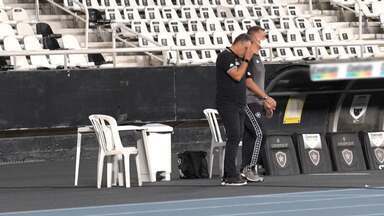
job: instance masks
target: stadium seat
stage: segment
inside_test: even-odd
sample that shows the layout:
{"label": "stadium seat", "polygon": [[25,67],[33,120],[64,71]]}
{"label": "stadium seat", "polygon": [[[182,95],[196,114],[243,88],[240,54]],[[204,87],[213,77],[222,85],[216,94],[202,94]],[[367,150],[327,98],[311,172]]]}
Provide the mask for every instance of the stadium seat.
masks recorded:
{"label": "stadium seat", "polygon": [[18,22],[16,26],[17,34],[20,36],[24,36],[33,35],[35,34],[30,24],[28,23],[23,22],[19,22],[19,24]]}
{"label": "stadium seat", "polygon": [[[259,52],[259,54],[261,58],[261,59],[263,62],[270,61],[271,55],[271,53],[269,49],[261,49]],[[276,60],[278,59],[274,58],[272,59]]]}
{"label": "stadium seat", "polygon": [[[354,41],[355,39],[354,35],[350,29],[340,29],[339,31],[338,29],[339,35],[339,39],[342,41]],[[350,57],[360,57],[361,55],[361,47],[359,46],[347,46],[346,48]]]}
{"label": "stadium seat", "polygon": [[167,31],[167,30],[163,22],[164,21],[158,20],[151,20],[150,23],[150,32],[153,33],[166,33]]}
{"label": "stadium seat", "polygon": [[[337,35],[335,30],[331,28],[326,27],[321,30],[322,37],[322,41],[327,42],[335,42],[339,41],[339,39]],[[331,46],[330,49],[331,56],[337,56],[337,58],[342,59],[347,59],[351,57],[351,56],[348,55],[344,47],[342,46]]]}
{"label": "stadium seat", "polygon": [[184,27],[183,23],[176,19],[177,20],[172,20],[168,22],[169,27],[170,31],[170,32],[175,33],[186,33],[186,29]]}
{"label": "stadium seat", "polygon": [[212,7],[211,7],[204,6],[200,7],[200,15],[201,17],[199,18],[206,19],[215,19],[217,18],[212,8]]}
{"label": "stadium seat", "polygon": [[30,22],[31,20],[31,19],[28,15],[26,11],[22,8],[13,8],[11,12],[11,14],[12,20],[17,22],[18,21],[23,21]]}
{"label": "stadium seat", "polygon": [[154,20],[154,19],[158,20],[162,20],[163,19],[160,13],[160,11],[158,7],[153,7],[153,6],[151,7],[146,7],[144,10],[145,15],[145,19],[150,20]]}
{"label": "stadium seat", "polygon": [[229,46],[230,44],[230,43],[226,34],[227,33],[225,33],[221,31],[216,31],[218,32],[213,32],[213,44],[216,45],[220,45]]}
{"label": "stadium seat", "polygon": [[303,29],[305,29],[314,27],[311,24],[306,18],[299,17],[295,19],[296,25],[297,28],[305,30]]}
{"label": "stadium seat", "polygon": [[101,7],[108,8],[115,8],[121,10],[125,7],[125,6],[121,4],[121,1],[120,4],[116,4],[118,3],[114,0],[101,0]]}
{"label": "stadium seat", "polygon": [[[83,5],[87,7],[87,8],[99,10],[105,10],[105,7],[102,7],[97,0],[84,0],[83,3]],[[67,1],[72,1],[70,0],[69,0]]]}
{"label": "stadium seat", "polygon": [[[198,55],[196,51],[192,50],[185,50],[181,51],[181,58],[179,62],[182,64],[199,64],[202,62]],[[194,47],[190,35],[186,33],[177,33],[176,36],[176,44],[177,46],[188,47]]]}
{"label": "stadium seat", "polygon": [[[139,36],[138,39],[139,47],[158,47],[157,45],[151,42],[146,39],[142,38],[144,37]],[[152,36],[150,35],[146,35],[147,38],[154,40]]]}
{"label": "stadium seat", "polygon": [[217,115],[219,115],[218,111],[214,109],[204,109],[204,113],[206,118],[208,121],[211,133],[211,143],[209,153],[209,160],[208,164],[209,174],[209,178],[212,178],[213,168],[214,152],[218,150],[219,160],[219,165],[220,175],[222,175],[224,171],[224,166],[223,168],[224,163],[225,147],[226,143],[222,138],[219,125],[217,119]]}
{"label": "stadium seat", "polygon": [[256,24],[253,20],[249,19],[243,19],[241,22],[241,24],[243,31],[247,31],[250,27],[257,25]]}
{"label": "stadium seat", "polygon": [[372,170],[383,170],[384,168],[384,132],[380,131],[378,132],[361,132],[360,135],[362,143],[364,154],[365,152],[366,163],[367,167]]}
{"label": "stadium seat", "polygon": [[262,28],[263,28],[268,31],[268,30],[272,30],[276,29],[276,27],[272,19],[268,18],[262,18],[264,19],[260,19],[260,21],[259,21]]}
{"label": "stadium seat", "polygon": [[9,18],[6,11],[4,9],[0,9],[0,22],[9,22]]}
{"label": "stadium seat", "polygon": [[81,7],[77,4],[74,3],[73,0],[64,0],[64,6],[69,9],[72,10],[76,11],[80,11],[81,9]]}
{"label": "stadium seat", "polygon": [[[56,50],[62,49],[61,48],[59,44],[56,39],[57,38],[47,37],[43,37],[43,49]],[[64,55],[51,55],[49,56],[50,62],[51,64],[61,66],[59,67],[63,67],[65,64],[65,59]]]}
{"label": "stadium seat", "polygon": [[196,8],[188,6],[185,6],[181,8],[181,18],[186,20],[193,19],[199,19],[199,18],[196,12]]}
{"label": "stadium seat", "polygon": [[151,7],[156,6],[155,2],[152,0],[138,0],[138,2],[139,6],[144,7],[149,7],[147,6]]}
{"label": "stadium seat", "polygon": [[211,33],[217,31],[223,31],[220,21],[216,19],[209,19],[207,20],[206,21],[206,29],[208,33]]}
{"label": "stadium seat", "polygon": [[[287,42],[293,44],[303,45],[304,43],[300,31],[297,29],[289,29],[287,32]],[[294,55],[298,57],[305,58],[313,58],[313,56],[308,50],[308,48],[304,47],[295,47],[294,45],[293,49]]]}
{"label": "stadium seat", "polygon": [[[208,34],[204,32],[197,32],[195,35],[196,46],[212,46],[212,43],[210,38]],[[215,63],[216,61],[217,55],[215,50],[201,50],[201,57],[202,61],[204,61],[208,63]]]}
{"label": "stadium seat", "polygon": [[[124,147],[121,142],[121,140],[117,126],[117,122],[113,117],[104,115],[90,115],[89,118],[94,128],[99,145],[99,151],[97,167],[97,188],[101,189],[102,177],[103,176],[104,158],[107,156],[115,156],[113,157],[116,161],[118,155],[123,155],[124,162],[125,178],[125,183],[127,188],[131,187],[130,186],[130,167],[129,165],[130,155],[136,155],[135,158],[137,174],[138,181],[138,185],[142,186],[140,167],[140,161],[138,151],[136,147]],[[112,172],[111,165],[113,164],[113,169],[117,174],[118,167],[118,163],[111,163],[111,160],[108,160],[107,169],[107,187],[111,187]]]}
{"label": "stadium seat", "polygon": [[236,19],[225,19],[224,22],[225,31],[229,32],[238,31],[238,32],[242,31],[242,30],[239,24]]}
{"label": "stadium seat", "polygon": [[116,22],[120,23],[125,21],[122,17],[121,13],[120,12],[117,8],[106,8],[105,11],[105,19],[110,21],[112,22]]}
{"label": "stadium seat", "polygon": [[381,15],[384,15],[383,11],[384,5],[384,1],[376,1],[372,2],[372,13],[376,15],[377,17]]}
{"label": "stadium seat", "polygon": [[[168,47],[175,46],[175,44],[171,34],[165,33],[159,33],[158,36],[158,43],[162,45],[163,46]],[[166,51],[167,60],[169,64],[176,64],[178,59],[176,51]]]}
{"label": "stadium seat", "polygon": [[176,0],[177,4],[178,5],[182,7],[183,6],[189,6],[187,7],[193,6],[193,4],[191,0]]}
{"label": "stadium seat", "polygon": [[[299,60],[302,58],[300,57],[294,56],[294,55],[291,49],[289,48],[277,48],[277,55],[280,59],[288,61],[292,61]],[[286,43],[281,33],[277,30],[270,30],[268,33],[268,35],[269,43],[274,44],[286,44]]]}
{"label": "stadium seat", "polygon": [[149,34],[148,29],[145,22],[143,21],[132,21],[131,24],[131,28],[134,32],[144,34]]}
{"label": "stadium seat", "polygon": [[293,21],[292,17],[286,16],[284,17],[280,17],[280,28],[283,29],[287,30],[290,29],[295,29],[296,27],[294,20]]}
{"label": "stadium seat", "polygon": [[125,7],[123,10],[124,18],[125,20],[130,21],[137,20],[141,20],[141,17],[137,8],[131,7]]}
{"label": "stadium seat", "polygon": [[[319,31],[317,28],[310,28],[305,30],[305,34],[306,42],[320,43],[322,42]],[[317,49],[318,56],[316,57],[319,59],[333,59],[337,58],[337,55],[330,55],[325,47],[321,46],[316,48],[314,47],[310,49],[312,49],[312,53],[315,55]]]}
{"label": "stadium seat", "polygon": [[319,18],[313,18],[312,21],[313,26],[316,28],[322,28],[326,27],[326,23],[323,19]]}
{"label": "stadium seat", "polygon": [[[94,63],[90,62],[88,62],[88,58],[83,54],[70,54],[69,56],[68,54],[69,62],[69,66],[72,67],[89,67],[94,66]],[[62,38],[63,45],[65,49],[81,49],[80,45],[76,38],[72,35],[63,35]]]}
{"label": "stadium seat", "polygon": [[278,18],[282,16],[286,16],[286,14],[281,5],[272,5],[271,7],[270,5],[271,17]]}
{"label": "stadium seat", "polygon": [[188,31],[191,32],[205,32],[205,30],[202,24],[199,20],[195,20],[191,19],[193,20],[188,20]]}
{"label": "stadium seat", "polygon": [[363,52],[364,57],[373,57],[380,58],[384,57],[384,53],[380,51],[380,49],[378,45],[368,45],[364,46],[364,54]]}
{"label": "stadium seat", "polygon": [[215,2],[211,2],[214,4],[211,4],[210,0],[196,0],[194,1],[196,6],[208,6],[210,7],[215,4],[213,3]]}
{"label": "stadium seat", "polygon": [[302,15],[297,8],[296,5],[289,5],[288,4],[287,9],[288,16],[291,16],[296,17]]}
{"label": "stadium seat", "polygon": [[[376,14],[376,9],[375,12],[369,8],[368,7],[366,4],[360,4],[360,8],[364,16],[371,18],[375,18],[380,14]],[[354,7],[355,9],[355,13],[357,17],[359,13],[359,4],[357,3],[356,2]]]}
{"label": "stadium seat", "polygon": [[245,32],[243,31],[235,31],[231,33],[231,43],[233,43],[236,38],[241,34]]}
{"label": "stadium seat", "polygon": [[136,0],[122,0],[121,2],[123,3],[125,7],[137,9],[138,8],[138,4],[137,4]]}
{"label": "stadium seat", "polygon": [[[36,69],[36,67],[32,66],[28,61],[26,57],[27,56],[13,56],[9,59],[11,59],[11,65],[14,65],[15,69],[18,70],[25,70]],[[8,36],[4,38],[4,47],[5,51],[23,51],[23,50],[18,40],[15,36]]]}
{"label": "stadium seat", "polygon": [[252,7],[253,15],[256,18],[264,18],[269,17],[269,15],[266,9],[262,6],[257,5],[253,5]]}
{"label": "stadium seat", "polygon": [[7,36],[14,36],[15,34],[15,32],[11,26],[12,25],[10,25],[6,23],[0,23],[0,38],[3,38]]}
{"label": "stadium seat", "polygon": [[235,17],[238,18],[249,18],[251,17],[248,10],[245,6],[239,5],[235,5],[234,7]]}
{"label": "stadium seat", "polygon": [[249,3],[252,5],[265,5],[265,1],[263,0],[249,0]]}
{"label": "stadium seat", "polygon": [[171,7],[162,7],[161,10],[163,19],[172,20],[178,20],[179,18],[179,17],[176,12],[176,10]]}
{"label": "stadium seat", "polygon": [[[54,65],[50,64],[46,55],[31,55],[30,58],[31,64],[37,68],[44,68],[53,69],[57,68],[57,65]],[[24,46],[27,51],[43,51],[42,45],[41,45],[39,41],[35,35],[29,35],[24,37]]]}
{"label": "stadium seat", "polygon": [[218,17],[226,19],[227,18],[232,18],[234,17],[230,8],[221,6],[219,6],[218,5],[217,10]]}

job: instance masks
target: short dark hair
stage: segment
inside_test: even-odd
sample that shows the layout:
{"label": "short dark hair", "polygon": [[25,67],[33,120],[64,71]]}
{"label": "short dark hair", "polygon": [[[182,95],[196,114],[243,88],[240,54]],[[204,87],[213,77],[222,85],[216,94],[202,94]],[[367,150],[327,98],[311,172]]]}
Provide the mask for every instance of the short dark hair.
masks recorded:
{"label": "short dark hair", "polygon": [[236,44],[240,42],[246,42],[251,41],[251,39],[249,35],[245,33],[238,35],[235,39],[233,43],[234,44]]}
{"label": "short dark hair", "polygon": [[248,35],[252,35],[254,33],[261,31],[265,31],[265,29],[259,26],[253,26],[249,28],[247,32]]}

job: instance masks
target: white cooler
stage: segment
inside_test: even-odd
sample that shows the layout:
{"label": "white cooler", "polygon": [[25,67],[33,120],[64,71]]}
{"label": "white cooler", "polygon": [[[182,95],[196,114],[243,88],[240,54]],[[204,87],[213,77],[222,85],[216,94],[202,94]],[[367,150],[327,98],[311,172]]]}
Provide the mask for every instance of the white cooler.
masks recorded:
{"label": "white cooler", "polygon": [[167,125],[161,124],[148,124],[143,126],[147,130],[143,136],[146,141],[144,143],[142,139],[139,139],[137,144],[139,153],[140,161],[140,165],[142,181],[156,182],[156,173],[161,172],[164,177],[164,180],[169,181],[171,172],[171,135],[173,132],[173,128]]}

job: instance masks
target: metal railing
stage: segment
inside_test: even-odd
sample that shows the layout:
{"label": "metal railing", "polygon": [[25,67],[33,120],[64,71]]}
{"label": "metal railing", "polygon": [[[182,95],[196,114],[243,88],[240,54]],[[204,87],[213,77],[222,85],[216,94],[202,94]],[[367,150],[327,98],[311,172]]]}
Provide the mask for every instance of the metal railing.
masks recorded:
{"label": "metal railing", "polygon": [[[82,17],[52,0],[45,0],[54,6],[68,13],[73,16],[77,19],[85,23],[85,32],[84,39],[85,43],[84,48],[88,48],[89,38],[89,17],[88,8],[80,2],[77,0],[73,0],[73,3],[77,5],[82,9],[81,12],[83,12],[85,14],[85,18]],[[40,0],[35,0],[35,4],[36,18],[39,22],[40,20]]]}
{"label": "metal railing", "polygon": [[[67,60],[68,55],[75,54],[81,54],[104,53],[112,54],[123,53],[135,53],[162,52],[173,51],[200,50],[221,50],[225,49],[225,46],[204,46],[196,47],[174,46],[161,46],[157,47],[143,47],[121,48],[92,49],[54,50],[30,51],[0,52],[0,56],[19,56],[42,55],[64,55]],[[353,42],[346,42],[338,41],[340,42],[303,43],[295,45],[295,47],[312,47],[316,48],[318,47],[341,46],[343,47],[348,46],[360,46],[362,50],[366,45],[384,45],[384,41],[364,41],[358,40]],[[263,48],[272,50],[278,48],[291,48],[291,45],[287,44],[269,44]],[[114,68],[116,65],[116,59],[113,59]],[[65,63],[68,61],[65,59]]]}

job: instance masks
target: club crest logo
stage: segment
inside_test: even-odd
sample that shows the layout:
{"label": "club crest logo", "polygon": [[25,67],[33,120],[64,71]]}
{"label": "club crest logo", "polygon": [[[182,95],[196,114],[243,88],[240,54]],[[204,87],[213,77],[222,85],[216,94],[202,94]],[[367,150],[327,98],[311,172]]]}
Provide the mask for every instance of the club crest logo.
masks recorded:
{"label": "club crest logo", "polygon": [[286,167],[287,160],[287,156],[286,153],[279,151],[275,154],[276,160],[279,166],[283,168]]}
{"label": "club crest logo", "polygon": [[309,156],[309,157],[312,163],[316,166],[318,166],[318,165],[320,161],[320,152],[317,150],[311,150],[308,152]]}
{"label": "club crest logo", "polygon": [[384,150],[381,148],[375,148],[374,151],[375,156],[377,160],[381,163],[383,163],[384,161]]}
{"label": "club crest logo", "polygon": [[344,149],[342,152],[342,156],[344,160],[347,164],[348,165],[350,166],[352,164],[353,160],[353,153],[352,151],[348,149]]}

